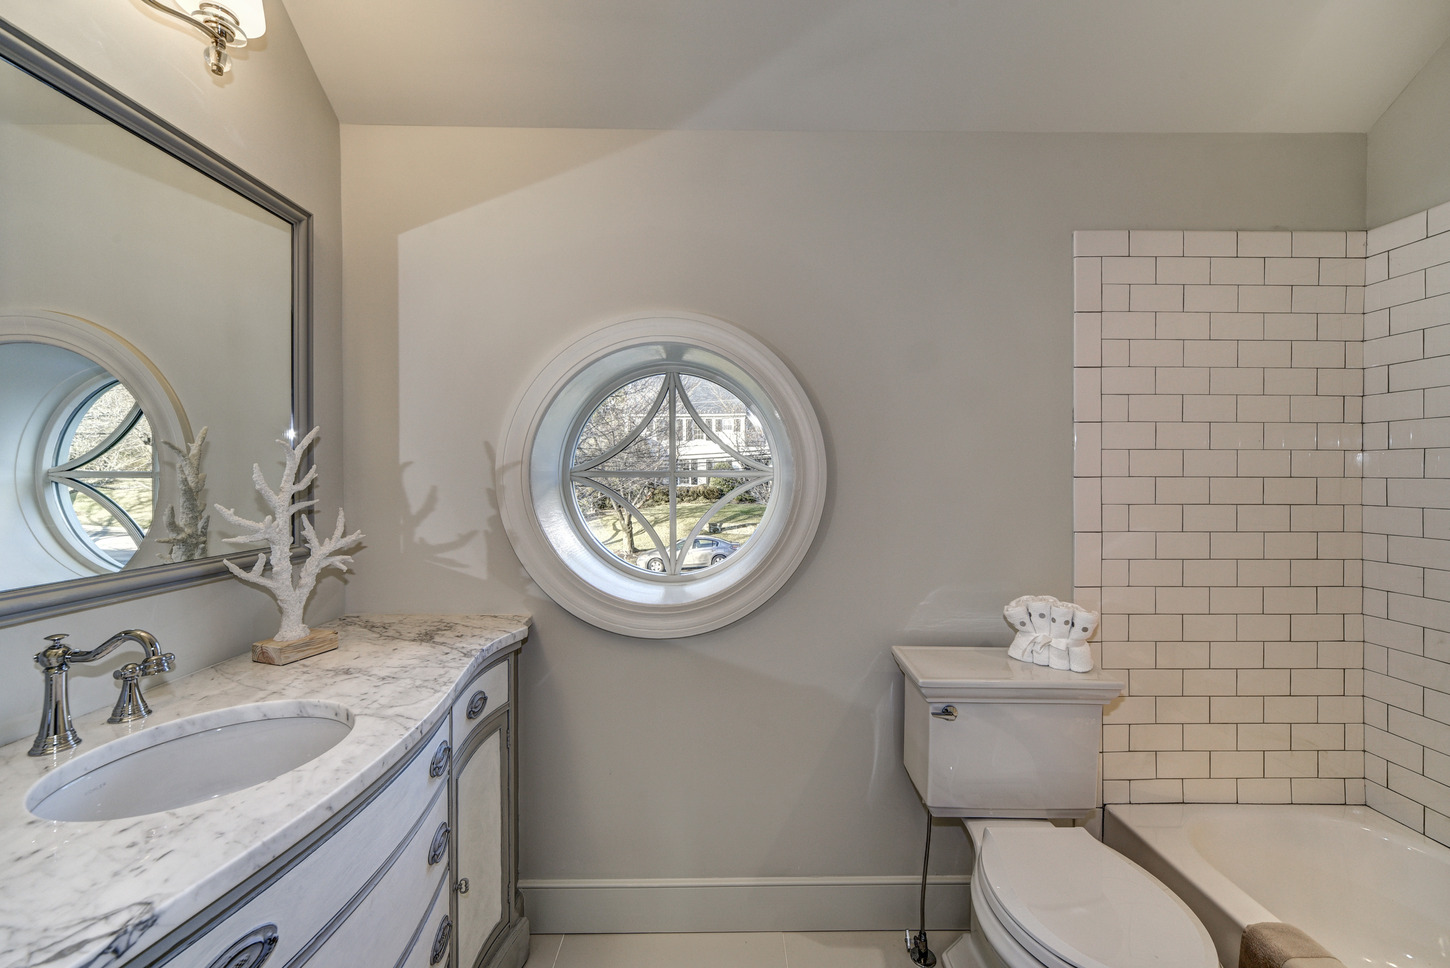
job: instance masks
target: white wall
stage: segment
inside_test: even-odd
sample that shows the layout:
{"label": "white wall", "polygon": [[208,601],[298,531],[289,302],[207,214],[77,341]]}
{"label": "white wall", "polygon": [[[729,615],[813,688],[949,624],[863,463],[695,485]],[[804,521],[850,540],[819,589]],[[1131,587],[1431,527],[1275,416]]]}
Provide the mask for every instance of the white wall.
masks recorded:
{"label": "white wall", "polygon": [[[0,0],[0,15],[176,125],[315,214],[315,392],[317,417],[327,435],[317,452],[322,471],[321,506],[326,520],[341,501],[340,222],[338,126],[280,3],[267,3],[268,29],[265,39],[236,60],[233,72],[219,83],[202,69],[200,37],[133,3],[95,3],[84,0]],[[48,632],[70,632],[79,642],[94,644],[120,628],[138,626],[152,630],[179,659],[179,672],[188,672],[244,650],[250,642],[275,632],[277,610],[266,594],[229,579],[194,589],[149,596],[127,604],[78,611],[75,615],[0,629],[0,738],[14,739],[34,732],[39,713],[42,680],[31,659]],[[72,700],[81,711],[108,705],[114,700],[116,687],[107,669],[75,676]],[[341,583],[324,580],[313,603],[318,618],[338,613],[341,603]]]}
{"label": "white wall", "polygon": [[1436,206],[1450,199],[1450,111],[1445,106],[1450,103],[1450,41],[1439,49],[1369,131],[1367,154],[1367,226],[1378,226]]}
{"label": "white wall", "polygon": [[0,545],[6,552],[0,559],[0,588],[7,589],[83,577],[96,573],[79,562],[34,515],[25,515],[23,508],[35,506],[36,476],[27,472],[35,467],[36,425],[48,421],[56,410],[58,392],[74,392],[77,381],[92,380],[103,370],[96,362],[63,348],[38,343],[0,344]]}
{"label": "white wall", "polygon": [[[371,555],[348,589],[348,610],[532,610],[538,626],[522,661],[522,862],[529,902],[541,930],[897,926],[913,918],[923,816],[900,762],[900,683],[888,651],[895,642],[1006,642],[1000,604],[1021,592],[1071,593],[1071,230],[1085,226],[1344,228],[1363,218],[1363,137],[1006,136],[491,130],[343,126],[349,509],[372,528]],[[763,338],[791,365],[813,399],[824,425],[833,484],[819,536],[797,574],[771,602],[734,626],[684,641],[644,641],[599,632],[553,606],[523,574],[498,521],[493,462],[512,400],[560,346],[602,320],[656,307],[716,314]],[[649,879],[680,878],[710,886],[735,876],[757,886],[710,893],[718,908],[701,917],[686,895]],[[784,898],[758,881],[864,876],[877,892],[820,886]],[[961,835],[944,827],[936,844],[941,870],[962,870]]]}

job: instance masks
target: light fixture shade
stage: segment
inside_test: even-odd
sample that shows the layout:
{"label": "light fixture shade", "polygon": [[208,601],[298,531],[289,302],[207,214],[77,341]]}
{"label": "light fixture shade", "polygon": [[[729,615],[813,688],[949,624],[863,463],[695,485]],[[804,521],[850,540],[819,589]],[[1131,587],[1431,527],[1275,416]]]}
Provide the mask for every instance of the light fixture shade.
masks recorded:
{"label": "light fixture shade", "polygon": [[244,36],[250,40],[260,38],[265,33],[266,21],[262,0],[210,0],[218,6],[224,7],[234,15]]}
{"label": "light fixture shade", "polygon": [[182,21],[206,35],[207,44],[203,52],[206,65],[213,75],[221,77],[231,69],[228,49],[246,47],[249,41],[261,37],[265,32],[266,26],[263,0],[140,0],[146,5],[171,17]]}

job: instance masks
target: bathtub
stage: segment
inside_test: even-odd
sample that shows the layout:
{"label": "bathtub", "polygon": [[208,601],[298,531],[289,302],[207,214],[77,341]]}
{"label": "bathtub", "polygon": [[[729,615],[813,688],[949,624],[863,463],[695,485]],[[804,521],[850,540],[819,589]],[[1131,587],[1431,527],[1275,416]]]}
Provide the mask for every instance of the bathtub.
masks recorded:
{"label": "bathtub", "polygon": [[1272,920],[1288,922],[1306,931],[1350,968],[1450,968],[1450,850],[1363,806],[1208,804],[1139,804],[1108,806],[1104,823],[1104,840],[1161,879],[1191,907],[1210,932],[1225,968],[1236,967],[1241,932],[1246,924]]}

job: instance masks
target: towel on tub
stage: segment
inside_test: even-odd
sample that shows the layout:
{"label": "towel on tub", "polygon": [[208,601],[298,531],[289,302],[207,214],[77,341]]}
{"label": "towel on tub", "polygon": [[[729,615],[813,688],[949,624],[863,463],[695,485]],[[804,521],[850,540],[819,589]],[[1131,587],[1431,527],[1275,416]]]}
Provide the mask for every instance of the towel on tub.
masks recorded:
{"label": "towel on tub", "polygon": [[1238,968],[1346,968],[1343,964],[1301,929],[1283,922],[1262,922],[1246,926],[1242,936]]}

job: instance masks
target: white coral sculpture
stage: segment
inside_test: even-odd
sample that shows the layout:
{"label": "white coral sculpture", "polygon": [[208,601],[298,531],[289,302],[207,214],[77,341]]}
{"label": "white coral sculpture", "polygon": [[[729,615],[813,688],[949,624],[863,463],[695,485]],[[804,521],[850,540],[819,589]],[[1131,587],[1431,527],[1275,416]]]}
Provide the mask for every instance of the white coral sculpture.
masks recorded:
{"label": "white coral sculpture", "polygon": [[159,539],[159,543],[170,546],[169,553],[158,555],[163,561],[176,562],[196,560],[206,555],[210,515],[204,513],[202,495],[206,482],[206,475],[201,470],[201,452],[209,429],[204,426],[191,444],[185,451],[169,441],[162,442],[178,455],[177,472],[180,496],[179,505],[168,506],[164,521],[169,537]]}
{"label": "white coral sculpture", "polygon": [[311,631],[302,621],[303,609],[321,572],[331,566],[347,572],[352,556],[338,553],[357,544],[364,538],[360,530],[344,536],[344,514],[340,507],[333,535],[325,540],[319,540],[309,516],[302,516],[300,528],[309,553],[294,584],[290,551],[292,534],[291,520],[293,515],[316,504],[316,500],[294,501],[293,496],[304,491],[316,480],[317,471],[314,465],[299,482],[295,478],[301,458],[318,436],[320,428],[314,427],[294,448],[282,440],[278,441],[288,453],[279,487],[273,491],[267,484],[258,465],[253,468],[254,485],[273,512],[260,522],[249,521],[218,504],[215,508],[230,525],[248,532],[225,540],[231,543],[247,544],[265,540],[270,550],[261,553],[251,571],[244,571],[228,559],[224,564],[236,577],[265,588],[276,598],[282,613],[281,626],[274,640],[278,642],[290,642],[306,637]]}

